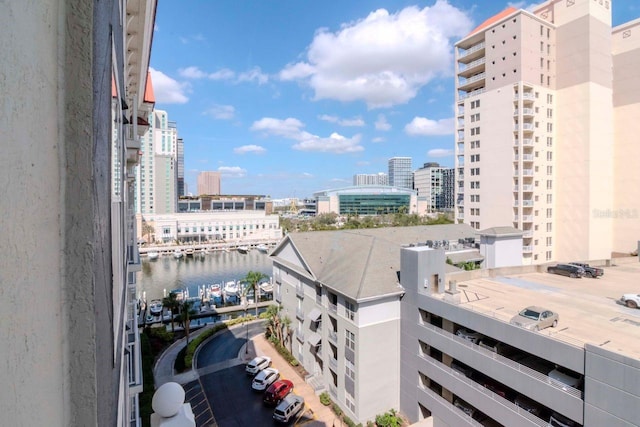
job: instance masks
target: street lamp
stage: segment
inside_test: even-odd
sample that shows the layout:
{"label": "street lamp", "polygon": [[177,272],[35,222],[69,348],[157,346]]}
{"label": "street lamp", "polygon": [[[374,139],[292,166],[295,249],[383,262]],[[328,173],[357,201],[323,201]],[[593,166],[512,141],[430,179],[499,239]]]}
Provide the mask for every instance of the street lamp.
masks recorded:
{"label": "street lamp", "polygon": [[247,318],[248,302],[246,296],[245,297],[243,302],[244,314],[244,320],[246,328],[246,332],[245,351],[245,355],[248,355],[248,323]]}

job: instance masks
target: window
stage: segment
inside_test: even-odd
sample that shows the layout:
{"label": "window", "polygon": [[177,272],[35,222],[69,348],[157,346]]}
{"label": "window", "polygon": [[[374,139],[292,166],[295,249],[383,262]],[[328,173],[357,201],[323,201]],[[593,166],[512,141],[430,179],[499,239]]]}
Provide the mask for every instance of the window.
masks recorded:
{"label": "window", "polygon": [[552,223],[546,223],[546,230],[547,232],[551,232],[552,230]]}
{"label": "window", "polygon": [[552,194],[547,194],[546,199],[547,203],[552,203]]}
{"label": "window", "polygon": [[546,157],[547,157],[547,161],[551,161],[553,160],[552,156],[552,152],[550,151],[548,151]]}
{"label": "window", "polygon": [[552,260],[552,253],[551,251],[547,251],[546,254],[546,259],[547,261]]}
{"label": "window", "polygon": [[550,176],[553,174],[552,170],[552,166],[547,166],[547,175]]}
{"label": "window", "polygon": [[552,237],[547,237],[546,240],[546,245],[547,247],[552,246]]}
{"label": "window", "polygon": [[355,381],[355,364],[347,359],[345,359],[345,374],[350,378]]}
{"label": "window", "polygon": [[355,316],[356,307],[355,306],[352,302],[345,300],[345,314],[348,319],[353,321]]}
{"label": "window", "polygon": [[345,402],[348,408],[353,412],[355,412],[355,402],[354,404],[355,399],[346,389],[345,392]]}
{"label": "window", "polygon": [[355,337],[354,333],[348,330],[345,330],[345,336],[346,340],[345,343],[346,347],[354,351],[355,351]]}
{"label": "window", "polygon": [[552,218],[552,210],[551,208],[547,208],[546,211],[546,217],[548,218]]}
{"label": "window", "polygon": [[552,189],[552,181],[550,180],[548,180],[546,186],[547,184],[547,189],[550,190]]}

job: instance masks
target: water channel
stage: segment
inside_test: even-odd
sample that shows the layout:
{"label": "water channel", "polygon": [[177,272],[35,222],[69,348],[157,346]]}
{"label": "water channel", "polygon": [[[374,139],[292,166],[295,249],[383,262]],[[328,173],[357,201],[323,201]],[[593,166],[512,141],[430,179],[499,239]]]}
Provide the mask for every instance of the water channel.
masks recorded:
{"label": "water channel", "polygon": [[160,299],[173,290],[177,289],[188,290],[189,296],[197,298],[200,287],[216,283],[223,284],[228,281],[241,279],[250,271],[257,271],[272,277],[272,263],[268,255],[257,250],[252,250],[245,255],[236,251],[227,252],[219,251],[206,254],[197,254],[192,257],[186,256],[176,260],[172,255],[166,255],[154,260],[142,259],[141,271],[137,273],[137,282],[138,298],[147,300]]}

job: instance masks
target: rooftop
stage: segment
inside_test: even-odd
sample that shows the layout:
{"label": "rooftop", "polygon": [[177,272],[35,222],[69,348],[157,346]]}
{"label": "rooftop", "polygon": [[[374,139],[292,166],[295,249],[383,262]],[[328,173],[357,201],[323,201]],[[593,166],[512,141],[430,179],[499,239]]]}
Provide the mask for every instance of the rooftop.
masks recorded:
{"label": "rooftop", "polygon": [[604,276],[597,279],[584,278],[578,279],[547,273],[529,273],[459,281],[456,286],[461,293],[461,307],[488,315],[507,322],[522,309],[528,306],[542,306],[559,314],[559,323],[557,328],[548,328],[538,332],[580,347],[588,343],[608,349],[636,359],[640,358],[640,340],[636,339],[640,334],[640,309],[627,308],[617,302],[623,294],[640,292],[640,263],[634,258],[625,263],[604,268]]}

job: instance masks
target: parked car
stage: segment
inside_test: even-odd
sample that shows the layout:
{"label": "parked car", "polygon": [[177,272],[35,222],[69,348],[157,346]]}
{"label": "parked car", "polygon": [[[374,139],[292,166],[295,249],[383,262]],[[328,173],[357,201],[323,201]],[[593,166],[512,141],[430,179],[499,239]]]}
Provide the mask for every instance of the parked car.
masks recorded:
{"label": "parked car", "polygon": [[521,311],[509,321],[511,324],[526,329],[536,331],[544,329],[551,326],[555,328],[557,326],[559,319],[559,315],[556,313],[541,307],[535,306],[529,306]]}
{"label": "parked car", "polygon": [[471,343],[477,344],[483,336],[483,335],[477,332],[465,329],[466,328],[461,328],[456,331],[456,335],[467,340],[473,342]]}
{"label": "parked car", "polygon": [[554,369],[555,365],[550,362],[533,355],[531,355],[519,361],[520,364],[543,374],[548,375],[550,371]]}
{"label": "parked car", "polygon": [[472,378],[474,370],[472,368],[465,364],[456,360],[453,360],[451,364],[451,369],[455,372],[465,376],[469,378]]}
{"label": "parked car", "polygon": [[550,416],[549,423],[548,425],[552,427],[577,427],[579,424],[555,412]]}
{"label": "parked car", "polygon": [[484,378],[482,382],[481,382],[483,386],[497,395],[503,398],[508,400],[513,401],[516,393],[508,387],[490,378]]}
{"label": "parked car", "polygon": [[461,410],[467,415],[473,419],[477,421],[481,421],[487,418],[487,416],[463,400],[456,397],[453,402],[454,406]]}
{"label": "parked car", "polygon": [[275,405],[279,404],[282,399],[293,391],[293,384],[290,380],[282,379],[284,380],[279,380],[270,385],[265,392],[263,399],[263,402],[268,405]]}
{"label": "parked car", "polygon": [[551,380],[551,382],[557,385],[561,388],[566,391],[571,387],[577,389],[582,389],[582,376],[575,372],[560,366],[556,366],[556,368],[549,372],[548,376]]}
{"label": "parked car", "polygon": [[300,396],[292,394],[289,394],[278,404],[274,411],[273,415],[273,419],[280,422],[287,423],[294,417],[302,411],[304,407],[304,399]]}
{"label": "parked car", "polygon": [[252,385],[252,389],[256,391],[264,391],[274,382],[279,379],[280,375],[278,370],[273,368],[266,368],[259,372],[253,380]]}
{"label": "parked car", "polygon": [[589,264],[576,262],[571,262],[570,265],[574,265],[583,268],[585,272],[585,276],[591,278],[597,278],[604,275],[604,271],[602,268],[592,267]]}
{"label": "parked car", "polygon": [[640,307],[640,294],[636,294],[628,293],[629,294],[625,294],[621,297],[620,302],[630,308],[636,308]]}
{"label": "parked car", "polygon": [[550,273],[567,276],[573,278],[582,278],[585,274],[585,270],[581,267],[575,265],[567,264],[558,264],[554,266],[547,266],[547,272]]}
{"label": "parked car", "polygon": [[484,337],[479,341],[479,346],[496,353],[506,357],[516,353],[517,349],[504,343],[498,341],[488,337]]}
{"label": "parked car", "polygon": [[538,418],[542,418],[544,411],[544,407],[540,404],[527,397],[522,395],[518,395],[514,401],[515,405],[532,414],[538,417]]}
{"label": "parked car", "polygon": [[249,375],[254,375],[271,365],[271,358],[266,356],[257,356],[246,365],[245,372]]}

